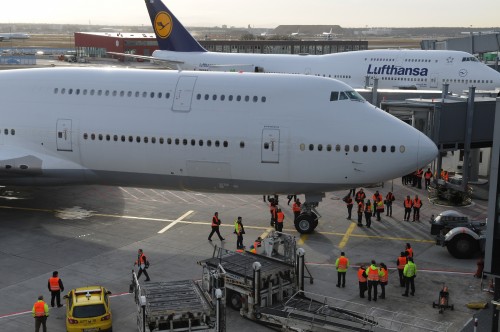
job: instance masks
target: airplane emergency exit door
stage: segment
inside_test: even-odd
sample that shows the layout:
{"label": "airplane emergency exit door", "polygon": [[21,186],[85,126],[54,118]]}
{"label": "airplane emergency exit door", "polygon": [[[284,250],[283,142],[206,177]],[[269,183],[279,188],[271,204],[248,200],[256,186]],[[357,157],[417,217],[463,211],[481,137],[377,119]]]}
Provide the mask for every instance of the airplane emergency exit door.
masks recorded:
{"label": "airplane emergency exit door", "polygon": [[280,129],[270,129],[264,128],[262,134],[262,144],[261,148],[262,154],[262,163],[279,163],[279,156],[280,134]]}
{"label": "airplane emergency exit door", "polygon": [[72,151],[72,120],[68,119],[57,119],[57,126],[56,132],[57,150],[59,151]]}
{"label": "airplane emergency exit door", "polygon": [[191,108],[191,105],[194,88],[197,78],[198,77],[192,76],[181,76],[178,80],[174,96],[173,111],[178,111],[189,112]]}

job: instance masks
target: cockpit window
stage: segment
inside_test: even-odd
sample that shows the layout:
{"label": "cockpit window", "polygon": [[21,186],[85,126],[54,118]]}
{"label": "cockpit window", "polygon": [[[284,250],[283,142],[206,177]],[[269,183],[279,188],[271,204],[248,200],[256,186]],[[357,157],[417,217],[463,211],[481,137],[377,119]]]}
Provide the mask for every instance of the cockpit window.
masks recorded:
{"label": "cockpit window", "polygon": [[349,99],[349,98],[345,92],[340,92],[339,100],[344,100]]}
{"label": "cockpit window", "polygon": [[351,91],[347,91],[345,92],[349,98],[349,99],[357,101],[364,101],[364,99],[360,94],[353,90]]}
{"label": "cockpit window", "polygon": [[342,92],[336,91],[332,91],[330,97],[330,101],[345,100],[361,101],[365,101],[363,97],[360,94],[353,90],[349,91],[340,91]]}
{"label": "cockpit window", "polygon": [[462,62],[466,62],[468,61],[475,62],[479,62],[479,60],[475,57],[463,57],[462,60]]}
{"label": "cockpit window", "polygon": [[330,101],[337,101],[338,99],[339,92],[337,91],[333,91],[331,92]]}

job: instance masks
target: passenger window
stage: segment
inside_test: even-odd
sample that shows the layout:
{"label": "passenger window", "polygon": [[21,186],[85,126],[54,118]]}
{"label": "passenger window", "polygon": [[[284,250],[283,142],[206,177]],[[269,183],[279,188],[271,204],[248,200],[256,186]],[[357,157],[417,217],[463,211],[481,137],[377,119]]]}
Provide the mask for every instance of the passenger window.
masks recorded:
{"label": "passenger window", "polygon": [[349,152],[350,148],[349,144],[348,146],[347,144],[344,149],[346,151],[344,152]]}
{"label": "passenger window", "polygon": [[178,145],[179,145],[180,141],[177,137],[175,140],[175,144]]}
{"label": "passenger window", "polygon": [[359,146],[358,145],[354,145],[353,150],[355,151],[353,152],[358,152],[359,150]]}
{"label": "passenger window", "polygon": [[213,101],[216,101],[217,99],[217,95],[214,94],[212,97]]}
{"label": "passenger window", "polygon": [[215,146],[218,147],[220,146],[220,143],[217,139],[215,142]]}
{"label": "passenger window", "polygon": [[318,147],[318,151],[322,151],[323,149],[323,148],[322,144],[319,144]]}
{"label": "passenger window", "polygon": [[187,145],[188,143],[187,139],[183,139],[183,145]]}
{"label": "passenger window", "polygon": [[205,100],[209,100],[209,95],[207,94],[205,94],[204,98]]}
{"label": "passenger window", "polygon": [[336,151],[339,152],[341,151],[341,147],[338,143],[335,148]]}
{"label": "passenger window", "polygon": [[266,98],[265,96],[261,98],[261,100],[264,104],[265,103],[267,99]]}
{"label": "passenger window", "polygon": [[167,143],[168,145],[172,144],[172,139],[170,138],[167,139]]}
{"label": "passenger window", "polygon": [[139,136],[136,137],[136,142],[139,143],[141,142],[141,137]]}
{"label": "passenger window", "polygon": [[387,146],[383,145],[381,147],[381,152],[386,152],[386,147]]}
{"label": "passenger window", "polygon": [[367,152],[368,150],[368,148],[365,144],[363,147],[363,152]]}
{"label": "passenger window", "polygon": [[305,149],[305,144],[302,143],[301,145],[300,143],[300,147],[299,147],[301,151],[304,151]]}
{"label": "passenger window", "polygon": [[210,147],[212,144],[211,140],[208,140],[207,142],[207,146]]}
{"label": "passenger window", "polygon": [[193,138],[191,141],[191,145],[194,146],[196,145],[196,142]]}
{"label": "passenger window", "polygon": [[332,147],[331,144],[328,144],[327,147],[327,151],[330,151],[328,152],[332,151]]}
{"label": "passenger window", "polygon": [[313,144],[309,144],[309,150],[312,151],[314,150],[314,145]]}
{"label": "passenger window", "polygon": [[250,97],[249,96],[245,96],[245,100],[247,103],[250,99]]}
{"label": "passenger window", "polygon": [[151,143],[154,144],[156,143],[156,137],[152,137],[151,139]]}
{"label": "passenger window", "polygon": [[159,142],[160,144],[164,144],[164,138],[162,137],[160,137]]}
{"label": "passenger window", "polygon": [[228,142],[226,141],[223,142],[223,147],[227,148],[228,146]]}
{"label": "passenger window", "polygon": [[114,135],[113,138],[115,142],[118,141],[118,136],[116,135]]}
{"label": "passenger window", "polygon": [[242,140],[240,143],[240,148],[244,148],[245,146],[245,144]]}
{"label": "passenger window", "polygon": [[223,101],[225,100],[225,95],[221,95],[220,100]]}
{"label": "passenger window", "polygon": [[375,152],[373,153],[377,152],[377,146],[373,145],[372,148],[372,152]]}
{"label": "passenger window", "polygon": [[111,136],[109,135],[110,134],[106,135],[106,140],[109,141],[111,140]]}
{"label": "passenger window", "polygon": [[241,97],[239,94],[236,99],[238,102],[241,101]]}
{"label": "passenger window", "polygon": [[148,143],[149,140],[148,137],[144,137],[144,140],[143,138],[144,143]]}
{"label": "passenger window", "polygon": [[265,150],[269,149],[269,144],[270,143],[266,142],[264,144],[264,149],[267,149]]}
{"label": "passenger window", "polygon": [[203,140],[199,140],[199,143],[198,141],[199,146],[203,146],[204,143]]}
{"label": "passenger window", "polygon": [[124,142],[126,141],[126,138],[123,134],[121,137],[121,141]]}

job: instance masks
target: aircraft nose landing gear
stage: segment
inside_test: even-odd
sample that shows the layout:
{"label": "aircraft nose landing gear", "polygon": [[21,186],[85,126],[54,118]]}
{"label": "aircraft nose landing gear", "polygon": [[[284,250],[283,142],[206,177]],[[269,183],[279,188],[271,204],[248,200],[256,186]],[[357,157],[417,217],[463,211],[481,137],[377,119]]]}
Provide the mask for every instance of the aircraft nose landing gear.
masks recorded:
{"label": "aircraft nose landing gear", "polygon": [[302,234],[307,234],[312,233],[318,224],[318,220],[321,216],[316,209],[320,202],[324,196],[324,194],[320,194],[310,195],[306,194],[306,201],[302,204],[302,208],[301,212],[298,217],[294,221],[295,227],[298,232]]}

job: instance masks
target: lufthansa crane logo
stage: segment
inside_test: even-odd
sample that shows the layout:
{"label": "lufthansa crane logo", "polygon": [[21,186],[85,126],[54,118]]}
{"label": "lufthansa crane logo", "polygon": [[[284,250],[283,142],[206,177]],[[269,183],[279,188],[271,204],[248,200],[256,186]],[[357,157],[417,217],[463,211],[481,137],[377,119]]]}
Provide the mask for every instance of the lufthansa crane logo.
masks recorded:
{"label": "lufthansa crane logo", "polygon": [[172,31],[173,25],[172,19],[170,15],[163,11],[157,14],[155,18],[154,24],[154,28],[157,35],[161,38],[165,39],[169,37]]}

